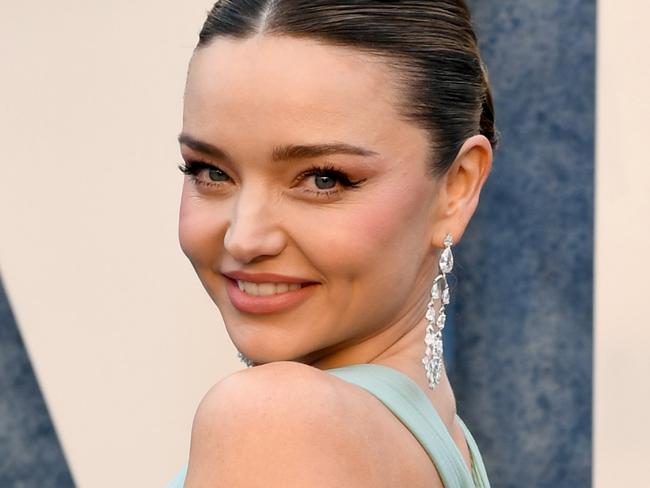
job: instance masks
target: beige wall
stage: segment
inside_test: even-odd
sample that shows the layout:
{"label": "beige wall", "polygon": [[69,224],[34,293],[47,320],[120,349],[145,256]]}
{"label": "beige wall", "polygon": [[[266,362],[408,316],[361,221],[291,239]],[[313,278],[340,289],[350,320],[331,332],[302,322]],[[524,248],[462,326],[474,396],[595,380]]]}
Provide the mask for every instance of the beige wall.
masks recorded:
{"label": "beige wall", "polygon": [[647,466],[650,453],[650,319],[648,311],[650,286],[650,158],[648,127],[650,120],[650,31],[648,27],[650,4],[644,0],[598,0],[598,97],[597,168],[595,300],[596,339],[595,343],[594,452],[594,487],[599,488],[626,486],[640,486],[649,484]]}
{"label": "beige wall", "polygon": [[181,252],[177,240],[177,212],[182,176],[175,166],[180,160],[175,139],[180,130],[182,95],[186,66],[209,2],[113,1],[107,2],[61,0],[51,2],[3,2],[0,6],[0,56],[3,66],[0,82],[0,222],[0,263],[8,294],[78,486],[96,488],[122,486],[162,486],[186,460],[190,425],[198,399],[216,379],[239,366],[216,311]]}
{"label": "beige wall", "polygon": [[[198,399],[211,383],[239,366],[216,312],[180,251],[176,238],[177,208],[181,180],[175,138],[179,130],[184,72],[201,22],[211,1],[171,2],[95,2],[64,0],[57,2],[3,2],[0,6],[0,57],[3,61],[0,144],[0,263],[7,290],[71,467],[79,487],[161,486],[186,459],[191,418]],[[649,457],[650,422],[645,419],[650,407],[650,322],[647,317],[650,238],[650,160],[645,144],[650,103],[649,32],[650,5],[643,1],[599,0],[598,142],[596,248],[595,485],[599,488],[634,485],[646,477],[644,461]]]}

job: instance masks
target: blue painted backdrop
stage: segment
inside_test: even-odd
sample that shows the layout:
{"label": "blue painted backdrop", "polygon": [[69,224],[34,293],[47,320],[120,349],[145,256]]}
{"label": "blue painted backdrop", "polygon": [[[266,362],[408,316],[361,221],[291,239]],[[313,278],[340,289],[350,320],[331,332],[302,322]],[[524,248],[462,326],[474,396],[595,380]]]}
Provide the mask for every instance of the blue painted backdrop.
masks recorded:
{"label": "blue painted backdrop", "polygon": [[23,343],[15,322],[1,280],[0,283],[0,488],[66,488],[74,486],[69,471]]}
{"label": "blue painted backdrop", "polygon": [[[472,429],[482,449],[494,487],[581,488],[591,486],[592,316],[595,0],[475,0],[471,2],[485,60],[491,73],[502,145],[476,215],[463,240],[455,249],[453,334],[447,344],[449,367],[462,416]],[[74,486],[5,295],[0,286],[0,487],[67,487]]]}
{"label": "blue painted backdrop", "polygon": [[502,144],[473,222],[455,252],[457,267],[453,363],[451,373],[460,411],[481,445],[493,487],[581,488],[591,486],[593,196],[594,164],[595,0],[478,0],[470,1],[486,64],[491,74]]}

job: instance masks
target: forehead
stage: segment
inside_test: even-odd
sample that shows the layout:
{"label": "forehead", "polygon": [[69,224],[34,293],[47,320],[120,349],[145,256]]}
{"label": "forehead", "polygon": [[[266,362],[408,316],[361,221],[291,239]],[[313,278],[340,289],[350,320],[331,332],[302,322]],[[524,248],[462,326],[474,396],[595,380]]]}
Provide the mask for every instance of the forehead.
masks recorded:
{"label": "forehead", "polygon": [[[205,139],[215,134],[226,137],[244,133],[278,142],[277,138],[314,139],[318,134],[343,141],[372,144],[387,138],[397,141],[408,132],[419,140],[423,139],[422,131],[400,118],[398,112],[398,92],[391,70],[383,60],[355,49],[324,44],[318,41],[281,36],[262,35],[244,39],[218,38],[196,51],[191,61],[185,95],[184,118],[184,131]],[[296,139],[282,142],[296,143]]]}

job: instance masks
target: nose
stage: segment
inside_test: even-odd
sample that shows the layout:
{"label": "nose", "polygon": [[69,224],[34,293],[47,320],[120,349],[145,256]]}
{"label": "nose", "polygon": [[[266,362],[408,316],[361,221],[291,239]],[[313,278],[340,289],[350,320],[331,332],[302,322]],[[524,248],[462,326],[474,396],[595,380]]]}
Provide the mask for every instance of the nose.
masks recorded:
{"label": "nose", "polygon": [[237,261],[244,264],[253,262],[265,257],[277,256],[286,246],[286,234],[280,227],[276,218],[278,211],[277,207],[265,192],[252,188],[240,192],[233,208],[229,226],[226,231],[224,238],[224,249]]}

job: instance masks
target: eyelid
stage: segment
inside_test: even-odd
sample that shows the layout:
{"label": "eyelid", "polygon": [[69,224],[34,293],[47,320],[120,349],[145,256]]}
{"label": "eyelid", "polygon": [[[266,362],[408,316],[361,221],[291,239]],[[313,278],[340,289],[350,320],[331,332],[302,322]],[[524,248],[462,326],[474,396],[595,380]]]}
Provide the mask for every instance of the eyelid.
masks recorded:
{"label": "eyelid", "polygon": [[310,176],[321,175],[330,175],[335,177],[343,187],[350,188],[356,188],[367,179],[364,178],[354,181],[350,178],[346,172],[329,163],[321,166],[314,166],[302,172],[298,181],[301,181]]}
{"label": "eyelid", "polygon": [[[299,189],[301,192],[321,199],[332,198],[349,190],[353,190],[359,187],[368,178],[363,178],[356,180],[352,180],[346,172],[329,163],[321,165],[315,165],[306,169],[296,177],[292,186],[297,186],[306,179],[312,176],[328,176],[333,178],[337,183],[334,188],[320,189],[316,188],[312,189],[304,188]],[[200,160],[190,159],[185,159],[184,164],[178,166],[179,170],[186,175],[190,176],[195,184],[215,187],[215,190],[225,183],[232,181],[232,177],[217,165]],[[221,181],[217,180],[208,181],[203,178],[199,178],[199,174],[205,170],[215,170],[220,172],[226,179]]]}
{"label": "eyelid", "polygon": [[[178,165],[178,169],[185,175],[190,177],[194,184],[199,184],[209,186],[218,186],[232,179],[229,174],[219,167],[210,163],[204,161],[187,159],[189,160],[184,160],[183,164]],[[208,181],[199,177],[200,173],[206,170],[211,171],[217,171],[227,178],[221,181],[215,180]]]}
{"label": "eyelid", "polygon": [[194,174],[198,173],[201,169],[217,170],[227,174],[224,170],[217,166],[213,164],[198,160],[190,160],[188,159],[178,166],[179,170],[185,174]]}
{"label": "eyelid", "polygon": [[305,198],[321,201],[324,203],[337,201],[344,196],[347,192],[356,190],[368,178],[364,178],[353,181],[345,171],[339,169],[331,164],[325,164],[323,165],[316,165],[304,171],[297,177],[296,186],[311,176],[322,175],[333,177],[338,183],[332,188],[324,189],[312,188],[313,184],[308,187],[301,186],[296,188],[297,192],[305,194]]}

